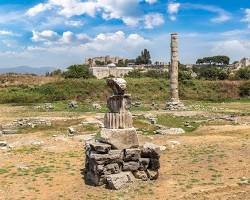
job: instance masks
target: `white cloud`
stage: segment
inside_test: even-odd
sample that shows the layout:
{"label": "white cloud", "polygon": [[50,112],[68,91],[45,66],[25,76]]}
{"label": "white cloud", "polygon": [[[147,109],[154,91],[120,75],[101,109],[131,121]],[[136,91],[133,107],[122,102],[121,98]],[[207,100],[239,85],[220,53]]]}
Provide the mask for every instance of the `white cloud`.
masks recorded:
{"label": "white cloud", "polygon": [[249,40],[245,40],[233,39],[231,40],[223,40],[215,42],[211,51],[214,55],[227,55],[231,57],[231,60],[238,60],[244,57],[249,57],[250,53],[250,42]]}
{"label": "white cloud", "polygon": [[50,41],[56,40],[58,38],[58,34],[56,32],[49,30],[45,30],[41,32],[33,31],[32,30],[33,35],[31,39],[35,42]]}
{"label": "white cloud", "polygon": [[162,14],[157,13],[153,13],[151,14],[145,15],[144,20],[145,28],[150,29],[154,28],[155,26],[159,26],[163,24],[164,24],[164,19]]}
{"label": "white cloud", "polygon": [[51,9],[51,5],[50,4],[46,4],[40,3],[35,6],[29,9],[26,13],[27,15],[32,17],[35,16],[40,13],[47,10]]}
{"label": "white cloud", "polygon": [[15,35],[12,31],[2,30],[0,30],[0,35],[7,36],[11,36]]}
{"label": "white cloud", "polygon": [[[88,0],[83,2],[80,0],[48,0],[47,3],[37,5],[27,11],[26,14],[30,16],[34,16],[38,14],[47,10],[51,10],[55,11],[58,15],[70,18],[73,16],[86,15],[90,16],[95,17],[97,13],[100,13],[103,19],[108,20],[113,19],[117,19],[123,21],[126,25],[131,26],[136,26],[143,21],[144,15],[142,11],[139,6],[140,0]],[[157,0],[148,0],[147,3],[155,3]],[[77,26],[80,24],[73,22],[71,24],[69,21],[69,24]]]}
{"label": "white cloud", "polygon": [[244,10],[245,14],[244,18],[242,20],[243,22],[247,22],[248,24],[249,29],[250,27],[250,9],[248,8]]}
{"label": "white cloud", "polygon": [[176,19],[176,15],[178,14],[181,4],[179,3],[170,2],[167,6],[167,10],[170,16],[170,20],[175,21]]}
{"label": "white cloud", "polygon": [[159,0],[146,0],[144,1],[150,4],[153,4],[157,2]]}
{"label": "white cloud", "polygon": [[80,27],[84,25],[84,22],[77,20],[68,20],[70,21],[65,21],[65,25],[71,26],[74,27]]}

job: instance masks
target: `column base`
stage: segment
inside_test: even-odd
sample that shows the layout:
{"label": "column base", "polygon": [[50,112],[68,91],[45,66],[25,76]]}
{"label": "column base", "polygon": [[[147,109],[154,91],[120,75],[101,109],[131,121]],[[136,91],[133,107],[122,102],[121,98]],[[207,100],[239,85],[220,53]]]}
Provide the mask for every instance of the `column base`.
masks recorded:
{"label": "column base", "polygon": [[100,142],[106,143],[112,145],[112,148],[117,149],[121,149],[134,148],[139,147],[139,142],[135,128],[119,129],[111,129],[103,128],[101,132]]}

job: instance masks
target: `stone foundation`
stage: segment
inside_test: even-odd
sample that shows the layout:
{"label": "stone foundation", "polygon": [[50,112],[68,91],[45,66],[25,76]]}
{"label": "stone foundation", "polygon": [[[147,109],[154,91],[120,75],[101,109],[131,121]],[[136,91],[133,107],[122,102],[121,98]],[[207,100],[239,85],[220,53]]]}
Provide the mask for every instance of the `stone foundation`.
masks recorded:
{"label": "stone foundation", "polygon": [[186,109],[183,103],[179,101],[170,101],[166,103],[166,105],[165,109],[167,110],[174,111],[181,110],[185,110]]}
{"label": "stone foundation", "polygon": [[160,149],[158,148],[148,146],[137,148],[131,148],[122,150],[112,149],[111,145],[99,142],[91,142],[86,144],[85,150],[86,152],[85,175],[85,179],[88,184],[96,186],[100,186],[104,185],[110,189],[120,189],[126,187],[129,183],[133,182],[137,179],[145,181],[150,180],[154,180],[158,178],[160,164],[159,160],[160,156]]}

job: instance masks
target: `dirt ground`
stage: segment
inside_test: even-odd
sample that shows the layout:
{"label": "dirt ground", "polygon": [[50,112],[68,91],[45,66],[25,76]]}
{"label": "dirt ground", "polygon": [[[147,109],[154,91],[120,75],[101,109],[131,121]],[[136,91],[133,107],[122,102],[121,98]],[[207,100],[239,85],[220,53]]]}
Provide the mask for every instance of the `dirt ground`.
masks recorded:
{"label": "dirt ground", "polygon": [[[4,140],[15,147],[9,150],[0,150],[0,200],[16,200],[20,199],[35,200],[55,200],[59,199],[68,200],[92,200],[96,199],[119,200],[151,200],[152,198],[160,200],[187,200],[191,199],[204,200],[250,200],[250,125],[245,124],[209,125],[210,124],[201,126],[193,132],[180,135],[139,135],[140,143],[149,142],[166,146],[166,150],[162,152],[160,160],[161,164],[159,179],[155,181],[143,182],[139,181],[126,189],[119,191],[111,191],[101,187],[96,187],[85,185],[82,173],[84,166],[84,142],[66,136],[66,129],[38,129],[32,130],[28,129],[21,134],[0,136],[0,140]],[[67,119],[73,120],[92,120],[104,116],[100,113],[35,112],[30,111],[25,107],[15,107],[7,105],[0,105],[0,113],[5,113],[0,115],[0,123],[9,122],[19,117],[40,116],[46,117],[55,121],[59,121],[63,124]],[[245,109],[242,105],[238,106],[233,103],[231,108],[229,104],[217,104],[213,106],[227,110],[232,110],[240,112]],[[192,115],[212,112],[208,111],[186,111],[176,114],[181,115]],[[242,120],[246,122],[250,121],[248,116],[244,116]],[[244,184],[244,180],[248,180],[248,184]],[[83,134],[89,134],[92,132],[87,131]],[[153,113],[163,112],[155,111]],[[246,107],[250,107],[249,103]],[[66,123],[66,127],[70,125]]]}

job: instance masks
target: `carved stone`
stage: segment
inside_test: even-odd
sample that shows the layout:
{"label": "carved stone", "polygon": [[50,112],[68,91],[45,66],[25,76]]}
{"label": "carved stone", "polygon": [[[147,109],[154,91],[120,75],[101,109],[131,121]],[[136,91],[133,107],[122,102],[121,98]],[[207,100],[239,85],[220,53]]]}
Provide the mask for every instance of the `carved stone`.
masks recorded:
{"label": "carved stone", "polygon": [[180,102],[179,98],[178,83],[178,67],[179,63],[178,56],[178,35],[177,33],[173,33],[172,35],[171,33],[171,62],[169,67],[170,81],[170,98],[166,104],[166,109],[169,110],[177,110],[184,109],[184,105]]}

